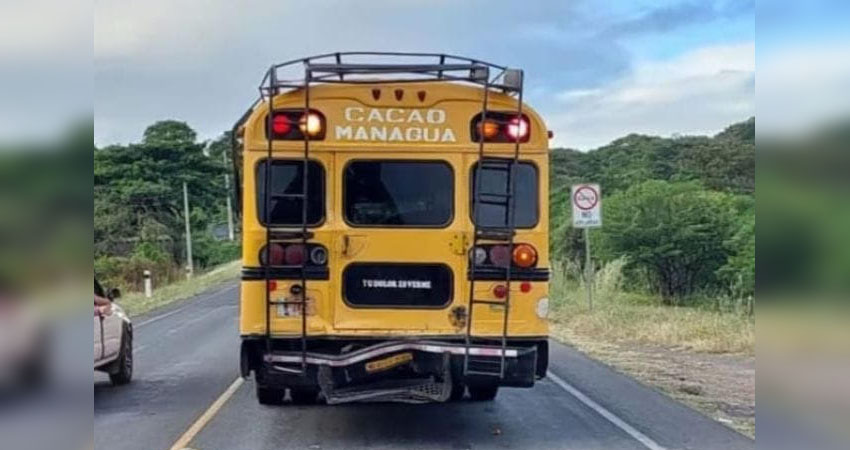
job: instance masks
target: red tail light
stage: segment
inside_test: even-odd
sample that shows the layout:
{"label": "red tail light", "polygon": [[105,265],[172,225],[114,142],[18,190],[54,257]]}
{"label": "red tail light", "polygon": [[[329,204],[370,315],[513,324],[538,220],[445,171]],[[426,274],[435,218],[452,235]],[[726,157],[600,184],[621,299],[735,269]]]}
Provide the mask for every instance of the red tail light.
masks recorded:
{"label": "red tail light", "polygon": [[311,110],[305,114],[303,109],[295,109],[293,110],[277,110],[273,112],[270,133],[267,126],[267,137],[276,140],[303,140],[307,136],[312,140],[323,140],[325,136],[326,126],[326,119],[319,111]]}
{"label": "red tail light", "polygon": [[483,114],[479,114],[473,118],[471,125],[471,136],[473,142],[477,142],[483,137],[484,142],[510,143],[518,141],[527,143],[530,137],[531,125],[528,117],[524,114],[518,117],[515,112],[493,111],[487,111],[486,120],[482,121]]}
{"label": "red tail light", "polygon": [[290,119],[287,115],[283,114],[279,114],[272,117],[272,129],[275,135],[285,135],[289,133],[292,129],[292,123]]}
{"label": "red tail light", "polygon": [[297,243],[272,243],[267,247],[263,247],[260,252],[259,257],[261,265],[282,266],[282,265],[297,266],[304,264],[315,266],[327,266],[328,258],[327,248],[319,244],[310,244],[305,248],[303,244]]}
{"label": "red tail light", "polygon": [[272,243],[267,247],[263,247],[259,255],[260,261],[263,265],[282,265],[284,261],[285,248],[281,245],[276,243]]}
{"label": "red tail light", "polygon": [[511,259],[510,252],[507,246],[501,245],[497,245],[490,248],[489,255],[491,264],[498,267],[507,267],[510,263]]}
{"label": "red tail light", "polygon": [[294,244],[286,247],[285,250],[285,256],[284,260],[287,265],[300,265],[304,262],[305,258],[305,251],[303,246],[299,244]]}
{"label": "red tail light", "polygon": [[475,264],[479,266],[492,266],[504,268],[511,264],[515,267],[522,268],[531,268],[536,266],[538,261],[538,253],[534,246],[526,243],[513,244],[512,250],[506,245],[486,245],[477,246],[470,251],[470,258],[475,258]]}

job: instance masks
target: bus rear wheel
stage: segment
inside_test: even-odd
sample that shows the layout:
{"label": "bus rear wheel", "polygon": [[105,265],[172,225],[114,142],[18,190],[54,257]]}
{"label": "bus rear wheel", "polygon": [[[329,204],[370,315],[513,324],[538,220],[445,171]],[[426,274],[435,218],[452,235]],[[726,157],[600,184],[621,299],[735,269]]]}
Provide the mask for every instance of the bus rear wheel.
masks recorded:
{"label": "bus rear wheel", "polygon": [[319,391],[314,388],[290,388],[290,396],[292,400],[293,404],[300,405],[307,405],[316,403]]}
{"label": "bus rear wheel", "polygon": [[464,384],[455,382],[452,386],[449,401],[461,401],[465,393],[466,386]]}
{"label": "bus rear wheel", "polygon": [[469,393],[472,401],[490,401],[494,400],[498,393],[499,386],[495,385],[484,385],[482,386],[468,386]]}
{"label": "bus rear wheel", "polygon": [[274,405],[272,406],[282,405],[284,401],[285,390],[281,389],[265,387],[258,385],[256,387],[256,396],[259,403],[263,405]]}

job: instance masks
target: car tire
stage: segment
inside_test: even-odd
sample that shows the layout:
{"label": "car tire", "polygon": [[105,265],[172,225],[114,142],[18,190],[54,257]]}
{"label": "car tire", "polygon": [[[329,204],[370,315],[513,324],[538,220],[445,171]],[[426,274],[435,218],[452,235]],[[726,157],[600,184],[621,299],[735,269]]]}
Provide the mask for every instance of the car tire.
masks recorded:
{"label": "car tire", "polygon": [[262,386],[258,384],[256,387],[256,395],[258,402],[262,405],[266,405],[275,406],[282,405],[284,401],[285,391],[284,389],[271,388]]}
{"label": "car tire", "polygon": [[128,384],[132,380],[133,372],[133,337],[131,329],[125,325],[122,332],[122,337],[120,351],[118,359],[114,362],[109,374],[110,381],[116,386]]}
{"label": "car tire", "polygon": [[312,388],[290,388],[290,396],[293,404],[299,405],[303,405],[316,404],[319,392],[318,389]]}
{"label": "car tire", "polygon": [[476,401],[490,401],[494,400],[498,393],[499,386],[486,385],[484,386],[468,386],[471,400]]}

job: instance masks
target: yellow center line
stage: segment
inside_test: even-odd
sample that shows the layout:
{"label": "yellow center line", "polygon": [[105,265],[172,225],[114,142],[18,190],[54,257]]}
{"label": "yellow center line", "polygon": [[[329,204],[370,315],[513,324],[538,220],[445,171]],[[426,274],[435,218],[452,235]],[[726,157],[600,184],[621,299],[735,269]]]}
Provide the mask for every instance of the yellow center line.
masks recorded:
{"label": "yellow center line", "polygon": [[199,432],[210,422],[226,403],[235,393],[244,382],[243,378],[239,376],[207,409],[183,434],[170,448],[170,450],[184,450]]}

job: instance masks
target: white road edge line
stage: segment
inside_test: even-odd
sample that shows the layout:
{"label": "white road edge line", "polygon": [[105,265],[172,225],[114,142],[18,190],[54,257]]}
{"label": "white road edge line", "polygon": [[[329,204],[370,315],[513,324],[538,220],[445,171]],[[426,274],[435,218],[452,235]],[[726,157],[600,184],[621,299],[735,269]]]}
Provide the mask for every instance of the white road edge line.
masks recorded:
{"label": "white road edge line", "polygon": [[144,321],[140,323],[135,325],[135,328],[139,328],[146,325],[160,320],[180,312],[188,307],[188,304],[172,311],[160,315]]}
{"label": "white road edge line", "polygon": [[[178,308],[174,310],[149,319],[135,325],[133,326],[137,329],[148,324],[155,322],[178,313],[192,305],[188,304]],[[228,286],[210,295],[210,298],[217,296],[235,287],[232,286]]]}
{"label": "white road edge line", "polygon": [[244,381],[243,377],[238,377],[207,409],[184,433],[170,448],[170,450],[182,450],[187,449],[187,447],[198,433],[210,422],[226,403],[236,392],[242,385]]}
{"label": "white road edge line", "polygon": [[591,399],[567,382],[550,371],[547,371],[547,377],[560,387],[569,393],[585,405],[592,409],[604,418],[641,443],[647,448],[651,450],[666,450],[665,448],[618,417],[602,406]]}

